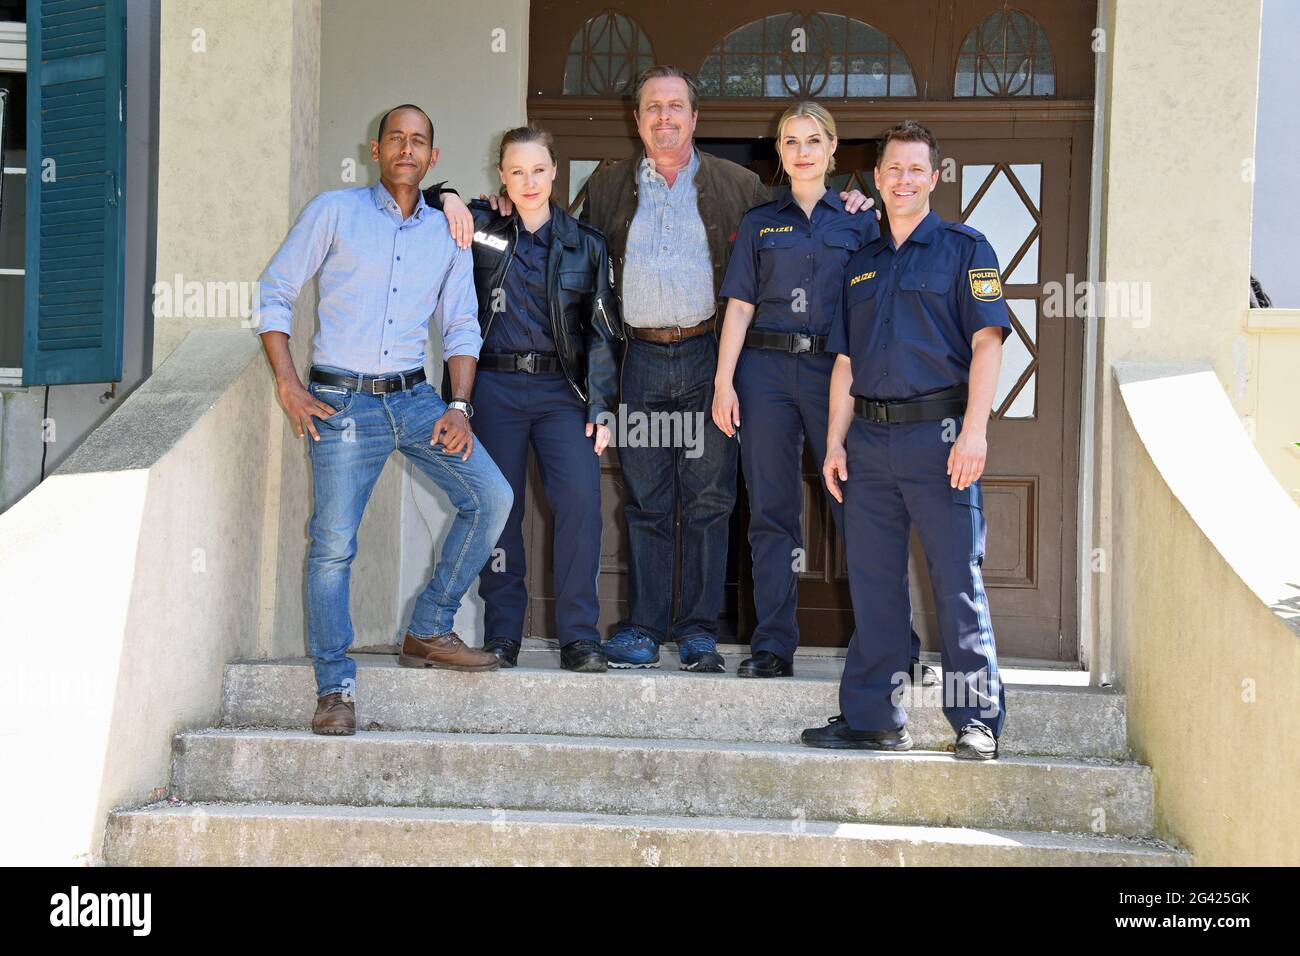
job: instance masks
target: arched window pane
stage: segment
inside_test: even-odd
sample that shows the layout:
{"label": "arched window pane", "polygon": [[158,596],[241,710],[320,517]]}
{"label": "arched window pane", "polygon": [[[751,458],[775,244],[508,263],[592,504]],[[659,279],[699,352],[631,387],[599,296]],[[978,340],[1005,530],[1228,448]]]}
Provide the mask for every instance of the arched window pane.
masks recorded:
{"label": "arched window pane", "polygon": [[1001,10],[992,14],[970,31],[962,45],[956,65],[954,87],[954,96],[1049,96],[1055,93],[1054,62],[1045,32],[1034,18],[1018,10]]}
{"label": "arched window pane", "polygon": [[745,24],[725,36],[707,55],[697,75],[701,96],[834,98],[916,96],[916,88],[910,65],[898,45],[876,27],[845,15],[818,12],[777,14]]}
{"label": "arched window pane", "polygon": [[638,75],[653,64],[653,55],[649,41],[637,23],[623,14],[607,11],[588,20],[572,39],[567,56],[562,92],[567,95],[620,96],[630,93]]}

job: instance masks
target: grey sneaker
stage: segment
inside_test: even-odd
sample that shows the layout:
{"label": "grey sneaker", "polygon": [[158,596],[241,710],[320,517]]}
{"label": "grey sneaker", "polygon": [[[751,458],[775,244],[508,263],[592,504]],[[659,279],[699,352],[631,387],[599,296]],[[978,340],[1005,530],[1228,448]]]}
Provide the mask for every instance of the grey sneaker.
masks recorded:
{"label": "grey sneaker", "polygon": [[955,748],[955,756],[960,759],[981,760],[993,760],[999,755],[997,741],[990,729],[982,723],[972,722],[963,726],[959,732]]}

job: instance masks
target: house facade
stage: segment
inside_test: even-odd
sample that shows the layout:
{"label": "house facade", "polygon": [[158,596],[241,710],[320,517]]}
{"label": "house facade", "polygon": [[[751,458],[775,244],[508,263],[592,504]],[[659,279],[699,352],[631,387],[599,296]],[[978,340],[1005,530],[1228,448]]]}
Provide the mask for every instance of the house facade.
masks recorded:
{"label": "house facade", "polygon": [[[1277,0],[1019,0],[927,0],[921,3],[652,2],[343,0],[31,2],[0,39],[23,74],[23,157],[6,146],[3,221],[17,187],[24,199],[21,322],[10,294],[0,358],[6,512],[0,515],[0,587],[23,680],[0,739],[20,768],[64,778],[46,829],[13,836],[23,859],[98,859],[107,814],[166,788],[171,734],[216,722],[227,662],[303,655],[303,578],[309,491],[308,454],[286,424],[250,325],[253,282],[302,207],[316,192],[373,182],[367,143],[383,110],[405,100],[426,106],[443,156],[433,174],[469,194],[494,189],[493,136],[529,120],[556,134],[556,199],[579,210],[591,172],[638,149],[627,93],[638,70],[663,61],[691,69],[701,85],[698,147],[741,163],[775,184],[774,121],[791,97],[823,100],[839,123],[837,186],[873,193],[874,142],[884,128],[911,117],[933,129],[944,154],[935,209],[986,233],[998,254],[1012,327],[995,400],[985,490],[990,536],[984,567],[1001,655],[1015,667],[1071,672],[1126,695],[1128,748],[1155,776],[1155,832],[1207,863],[1300,863],[1300,831],[1291,795],[1300,784],[1300,744],[1292,718],[1300,698],[1300,305],[1287,262],[1287,208],[1299,212],[1283,158],[1297,135],[1282,95],[1298,78],[1278,37],[1300,37],[1300,19]],[[352,591],[358,645],[382,650],[398,639],[448,518],[445,504],[420,474],[395,458],[380,480],[362,526]],[[842,553],[821,494],[818,464],[808,457],[799,617],[806,645],[833,659],[852,629]],[[619,620],[627,599],[617,451],[603,463],[602,625]],[[531,637],[552,638],[547,508],[533,492],[527,503]],[[743,497],[734,517],[723,634],[745,644],[753,617]],[[926,648],[938,646],[924,560],[913,548],[913,607]],[[295,314],[294,357],[306,369],[315,295],[305,289]],[[482,607],[468,600],[456,627],[477,638]],[[1274,295],[1273,308],[1251,308],[1251,273]],[[79,757],[50,769],[50,740]],[[1209,741],[1186,730],[1193,721],[1223,730]],[[50,659],[49,633],[74,656]]]}

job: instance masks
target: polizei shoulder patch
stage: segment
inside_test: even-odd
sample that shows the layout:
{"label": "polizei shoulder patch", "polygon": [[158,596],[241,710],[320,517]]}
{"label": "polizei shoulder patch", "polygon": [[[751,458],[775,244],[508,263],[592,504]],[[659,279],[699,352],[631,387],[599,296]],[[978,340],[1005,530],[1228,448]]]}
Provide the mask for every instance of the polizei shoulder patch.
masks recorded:
{"label": "polizei shoulder patch", "polygon": [[982,301],[997,301],[1003,295],[997,270],[992,268],[970,269],[968,274],[971,291],[975,299]]}

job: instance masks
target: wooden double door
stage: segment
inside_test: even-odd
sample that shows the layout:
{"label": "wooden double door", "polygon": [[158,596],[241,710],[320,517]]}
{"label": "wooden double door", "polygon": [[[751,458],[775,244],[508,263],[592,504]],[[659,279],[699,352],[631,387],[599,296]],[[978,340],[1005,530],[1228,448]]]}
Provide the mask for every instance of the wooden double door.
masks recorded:
{"label": "wooden double door", "polygon": [[[989,435],[990,456],[983,484],[988,531],[984,575],[1001,656],[1058,662],[1078,660],[1076,593],[1076,512],[1082,319],[1044,314],[1044,301],[1054,288],[1084,274],[1091,103],[1036,104],[1033,114],[979,103],[912,108],[908,114],[933,128],[943,148],[942,177],[931,204],[943,219],[966,222],[986,233],[998,254],[1006,303],[1015,333],[1007,339]],[[805,446],[803,527],[806,565],[800,575],[798,617],[803,645],[846,646],[853,626],[841,541],[832,523],[819,466]],[[552,113],[536,105],[530,114],[556,133],[560,170],[555,191],[576,209],[582,204],[582,184],[596,167],[632,155],[638,144],[625,119],[612,114],[598,133],[559,103]],[[699,146],[749,166],[773,183],[776,155],[768,131],[784,104],[758,105],[702,104],[696,136]],[[617,449],[608,451],[602,462],[602,508],[605,520],[600,579],[603,630],[626,615],[627,574],[624,493]],[[526,507],[525,532],[530,593],[529,635],[554,637],[550,517],[533,470]],[[738,504],[733,516],[721,638],[746,643],[754,623],[744,480],[738,475]],[[874,133],[900,119],[873,105],[846,111],[836,108],[840,137],[838,183],[873,193]],[[915,626],[928,650],[938,648],[937,624],[924,557],[914,535],[911,581]]]}

